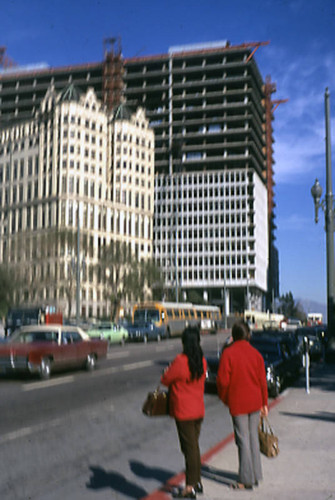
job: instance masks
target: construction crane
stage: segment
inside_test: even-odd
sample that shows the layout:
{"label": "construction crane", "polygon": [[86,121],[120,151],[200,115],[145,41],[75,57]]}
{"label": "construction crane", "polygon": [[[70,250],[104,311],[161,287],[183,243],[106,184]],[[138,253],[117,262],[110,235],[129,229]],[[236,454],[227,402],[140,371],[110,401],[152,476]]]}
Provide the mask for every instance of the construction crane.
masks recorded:
{"label": "construction crane", "polygon": [[0,69],[2,66],[5,70],[6,69],[13,67],[17,65],[11,58],[6,55],[6,47],[4,46],[0,46]]}

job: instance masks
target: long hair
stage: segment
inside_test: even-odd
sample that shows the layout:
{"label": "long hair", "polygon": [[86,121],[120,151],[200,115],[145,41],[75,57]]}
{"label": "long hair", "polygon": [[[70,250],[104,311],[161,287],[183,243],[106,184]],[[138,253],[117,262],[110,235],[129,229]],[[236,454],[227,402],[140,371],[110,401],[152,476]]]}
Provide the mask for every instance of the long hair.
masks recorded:
{"label": "long hair", "polygon": [[187,327],[183,332],[182,336],[183,352],[188,358],[188,363],[191,375],[191,380],[198,379],[202,376],[204,372],[203,363],[203,353],[202,349],[200,345],[200,332],[198,327],[192,327]]}
{"label": "long hair", "polygon": [[232,336],[234,341],[241,340],[249,340],[250,338],[250,330],[248,324],[244,321],[239,321],[235,323],[234,324],[232,328]]}

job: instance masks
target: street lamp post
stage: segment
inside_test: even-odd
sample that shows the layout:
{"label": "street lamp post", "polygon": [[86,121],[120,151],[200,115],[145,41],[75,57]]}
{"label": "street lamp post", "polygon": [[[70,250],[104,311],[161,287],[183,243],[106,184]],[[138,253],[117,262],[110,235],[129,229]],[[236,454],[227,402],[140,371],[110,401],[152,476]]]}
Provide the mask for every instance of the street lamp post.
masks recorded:
{"label": "street lamp post", "polygon": [[76,273],[76,322],[77,326],[79,324],[80,316],[80,289],[81,285],[80,266],[80,221],[79,208],[79,204],[78,202],[77,211],[77,252]]}
{"label": "street lamp post", "polygon": [[332,188],[331,150],[330,131],[330,116],[329,93],[328,88],[326,88],[325,95],[326,149],[326,192],[324,200],[321,200],[322,190],[317,178],[311,190],[311,193],[314,200],[315,208],[315,222],[318,223],[318,211],[321,207],[325,214],[326,243],[327,265],[327,313],[328,335],[335,336],[334,298],[335,294],[334,279],[334,212]]}

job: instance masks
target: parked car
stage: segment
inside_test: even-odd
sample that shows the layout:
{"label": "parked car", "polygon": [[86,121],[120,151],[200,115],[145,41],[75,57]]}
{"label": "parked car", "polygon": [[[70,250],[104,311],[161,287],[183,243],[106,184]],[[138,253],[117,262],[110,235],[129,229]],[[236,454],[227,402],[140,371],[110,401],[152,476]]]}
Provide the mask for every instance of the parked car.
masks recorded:
{"label": "parked car", "polygon": [[283,387],[300,375],[302,367],[302,359],[296,342],[293,342],[293,339],[284,339],[284,334],[267,332],[262,334],[253,334],[250,343],[254,347],[260,352],[264,359],[269,395],[273,397],[277,397],[281,391]]}
{"label": "parked car", "polygon": [[158,327],[152,322],[136,322],[126,325],[125,327],[128,331],[128,341],[138,341],[146,343],[147,342],[153,340],[159,341],[166,336],[165,327]]}
{"label": "parked car", "polygon": [[[283,386],[293,379],[297,378],[300,374],[302,366],[301,355],[299,350],[298,343],[293,334],[276,331],[255,331],[252,335],[250,342],[262,355],[264,359],[269,395],[272,397],[277,397]],[[207,392],[216,392],[216,380],[220,356],[214,357],[207,357],[207,370],[205,386]]]}
{"label": "parked car", "polygon": [[128,330],[122,326],[109,322],[103,322],[99,324],[91,327],[86,333],[92,338],[98,338],[108,340],[109,344],[113,344],[117,343],[123,345],[128,338]]}
{"label": "parked car", "polygon": [[311,361],[317,361],[321,358],[322,354],[322,341],[323,343],[322,334],[322,328],[321,330],[316,326],[309,327],[298,328],[296,331],[297,336],[302,349],[303,349],[304,339],[306,336],[309,341],[309,352]]}
{"label": "parked car", "polygon": [[97,360],[106,357],[108,344],[107,341],[91,339],[83,330],[78,327],[73,326],[51,325],[34,325],[30,326],[24,326],[17,330],[9,337],[7,342],[0,344],[0,369],[3,373],[14,372],[21,372],[29,374],[38,374],[41,379],[48,379],[52,372],[77,366],[81,366],[91,371],[95,368]]}

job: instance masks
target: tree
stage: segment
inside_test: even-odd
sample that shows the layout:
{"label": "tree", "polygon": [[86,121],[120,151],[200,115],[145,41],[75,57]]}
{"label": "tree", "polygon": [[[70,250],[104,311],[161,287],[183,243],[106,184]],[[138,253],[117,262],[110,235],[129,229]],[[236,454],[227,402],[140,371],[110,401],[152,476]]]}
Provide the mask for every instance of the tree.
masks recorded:
{"label": "tree", "polygon": [[152,290],[159,289],[162,281],[160,271],[154,263],[152,259],[145,260],[140,262],[132,251],[129,243],[117,241],[111,241],[109,245],[102,248],[101,253],[101,258],[97,266],[103,282],[105,283],[105,295],[111,304],[111,316],[114,321],[118,318],[121,302],[129,297],[137,301],[146,299],[152,294]]}
{"label": "tree", "polygon": [[302,321],[306,321],[306,315],[301,304],[295,301],[291,291],[279,297],[279,311],[287,318],[297,318]]}
{"label": "tree", "polygon": [[2,264],[0,267],[0,316],[2,317],[6,316],[9,308],[13,305],[14,301],[14,294],[16,287],[16,278],[13,279],[13,275],[10,271],[6,265]]}

